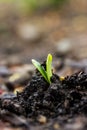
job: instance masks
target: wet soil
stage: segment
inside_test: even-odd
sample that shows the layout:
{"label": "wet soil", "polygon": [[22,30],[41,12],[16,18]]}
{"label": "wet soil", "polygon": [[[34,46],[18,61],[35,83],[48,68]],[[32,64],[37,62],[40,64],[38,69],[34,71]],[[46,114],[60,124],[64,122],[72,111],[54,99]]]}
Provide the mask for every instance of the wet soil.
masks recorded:
{"label": "wet soil", "polygon": [[[44,123],[44,119],[40,122],[39,118],[41,117],[46,119],[45,122],[45,123],[51,120],[51,122],[50,122],[52,126],[48,125],[47,128],[50,129],[57,129],[52,127],[56,121],[58,123],[61,125],[62,124],[66,127],[66,123],[68,120],[72,120],[68,123],[74,122],[74,124],[76,119],[77,121],[77,123],[80,118],[84,117],[85,123],[83,123],[84,125],[84,130],[86,130],[87,126],[86,128],[87,107],[87,74],[81,71],[70,76],[65,77],[65,79],[61,81],[58,75],[57,75],[53,73],[53,75],[51,79],[51,84],[48,84],[45,80],[40,74],[37,70],[36,71],[31,80],[26,87],[23,92],[17,92],[17,95],[14,97],[10,96],[12,97],[6,98],[8,97],[0,98],[0,103],[1,113],[3,113],[3,110],[8,111],[14,114],[18,115],[23,116],[28,119],[32,120],[34,124],[37,123]],[[44,68],[45,68],[45,64],[42,64]],[[42,127],[41,127],[41,129],[47,129]],[[73,125],[72,128],[73,130]],[[66,130],[67,128],[65,127]],[[76,130],[77,126],[75,129]]]}

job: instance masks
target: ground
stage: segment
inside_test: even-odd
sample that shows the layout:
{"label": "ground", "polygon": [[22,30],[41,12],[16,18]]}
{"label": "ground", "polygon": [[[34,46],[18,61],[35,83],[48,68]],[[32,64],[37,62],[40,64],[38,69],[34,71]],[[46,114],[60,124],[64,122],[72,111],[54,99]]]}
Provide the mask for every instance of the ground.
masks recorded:
{"label": "ground", "polygon": [[[65,14],[61,11],[55,10],[51,10],[43,11],[43,9],[41,13],[37,13],[32,16],[28,18],[19,19],[14,17],[8,18],[6,22],[1,24],[0,33],[0,87],[0,103],[1,113],[0,115],[1,119],[0,124],[2,130],[17,130],[15,129],[23,130],[27,129],[34,130],[48,130],[87,130],[87,89],[86,85],[87,61],[86,56],[87,58],[86,46],[87,46],[86,42],[87,40],[86,36],[87,32],[86,28],[87,26],[87,18],[86,14],[76,13],[70,15],[66,13]],[[34,58],[42,62],[45,60],[48,53],[52,53],[53,57],[53,70],[55,74],[52,81],[52,85],[47,84],[41,76],[35,75],[35,68],[31,63],[31,59]],[[39,35],[40,36],[26,39],[26,35],[20,33],[21,28],[26,26],[28,24],[29,27],[33,25],[34,27],[38,27],[42,32],[35,30]],[[66,50],[60,51],[58,46],[61,42],[61,48],[63,48],[64,44],[69,45]],[[63,76],[67,78],[62,82],[59,80],[59,76]],[[50,103],[49,97],[52,101]],[[19,90],[19,93],[15,92]],[[57,109],[55,112],[55,108]]]}

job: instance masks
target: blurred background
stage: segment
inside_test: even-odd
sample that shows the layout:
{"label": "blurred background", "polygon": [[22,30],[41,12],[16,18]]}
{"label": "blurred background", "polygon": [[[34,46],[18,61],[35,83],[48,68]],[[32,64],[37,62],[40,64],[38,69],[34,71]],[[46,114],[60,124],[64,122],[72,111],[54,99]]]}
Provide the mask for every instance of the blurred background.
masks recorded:
{"label": "blurred background", "polygon": [[87,53],[86,49],[87,43],[87,0],[74,0],[76,1],[70,0],[0,0],[0,60],[3,62],[30,62],[31,58],[39,59],[40,60],[46,57],[48,53],[52,53],[55,56],[63,56],[67,54],[68,57],[70,57],[78,59],[82,59],[87,57]]}
{"label": "blurred background", "polygon": [[[87,73],[87,0],[0,0],[0,98],[2,95],[2,99],[11,99],[17,95],[14,95],[18,92],[22,92],[23,90],[32,78],[35,68],[32,64],[31,61],[32,58],[37,60],[41,62],[42,61],[46,60],[47,54],[50,53],[53,55],[53,71],[60,76],[64,76],[70,75],[81,70]],[[0,120],[0,130],[15,130],[17,129],[12,129],[12,125],[16,128],[21,126],[22,129],[23,123],[26,124],[28,123],[24,121],[18,116],[12,115],[12,113],[6,115],[2,113],[1,119],[2,119],[8,122],[4,123]],[[62,128],[67,129],[75,129],[80,128],[86,129],[87,123],[85,118],[79,119],[74,119],[74,124],[72,120],[67,121]],[[61,129],[59,123],[57,128],[54,129]],[[64,117],[63,122],[68,118]],[[86,102],[86,98],[83,98],[84,102]],[[9,104],[9,102],[4,102],[4,104]],[[0,104],[0,110],[3,105]],[[65,104],[68,104],[67,99]],[[67,122],[70,123],[68,127]],[[35,129],[36,129],[36,124],[34,125]],[[32,130],[34,128],[29,126]],[[87,107],[82,108],[85,110]],[[59,118],[60,122],[62,118]],[[9,125],[11,125],[11,129],[10,129]],[[47,129],[47,127],[42,127]],[[78,95],[77,91],[76,94]],[[79,91],[79,86],[78,89]],[[0,100],[1,102],[1,97]],[[1,115],[1,110],[0,113]]]}

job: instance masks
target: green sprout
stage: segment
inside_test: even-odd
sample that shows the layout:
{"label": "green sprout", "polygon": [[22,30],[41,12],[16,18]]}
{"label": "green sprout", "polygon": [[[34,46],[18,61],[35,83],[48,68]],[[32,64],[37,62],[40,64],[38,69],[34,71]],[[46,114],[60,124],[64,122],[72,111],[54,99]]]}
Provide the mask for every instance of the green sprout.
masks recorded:
{"label": "green sprout", "polygon": [[44,68],[39,62],[33,59],[32,58],[32,62],[34,65],[45,79],[49,84],[51,84],[52,70],[52,55],[50,54],[48,54],[46,62],[46,71]]}

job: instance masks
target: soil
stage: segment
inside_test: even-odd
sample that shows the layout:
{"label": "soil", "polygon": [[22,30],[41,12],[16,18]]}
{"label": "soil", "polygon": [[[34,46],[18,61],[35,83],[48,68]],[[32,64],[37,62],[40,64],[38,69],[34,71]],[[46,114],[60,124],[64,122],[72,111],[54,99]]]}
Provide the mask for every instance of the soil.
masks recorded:
{"label": "soil", "polygon": [[[42,130],[43,129],[47,130],[48,129],[52,130],[61,129],[67,130],[72,128],[72,130],[79,130],[82,128],[81,127],[85,130],[86,130],[87,126],[86,118],[87,116],[87,74],[81,71],[70,76],[65,77],[65,79],[61,81],[58,75],[57,75],[53,73],[53,75],[51,79],[51,84],[48,84],[38,71],[37,69],[31,80],[23,91],[24,92],[17,92],[17,95],[12,97],[12,96],[8,98],[6,97],[3,98],[2,96],[0,99],[0,103],[1,113],[3,113],[3,110],[8,111],[14,114],[22,116],[27,119],[27,120],[32,122],[30,126],[31,126],[31,129],[40,129]],[[79,121],[83,121],[85,122],[81,125],[83,126],[77,126],[79,125]],[[45,62],[41,65],[45,68]],[[46,124],[41,127],[40,124],[40,123],[42,124]],[[67,127],[66,123],[67,121],[69,125]],[[75,126],[75,122],[77,122],[78,125]],[[74,123],[74,126],[71,125]],[[38,126],[40,127],[42,128],[38,128]],[[45,122],[44,120],[45,118]],[[50,124],[49,122],[50,120]]]}

